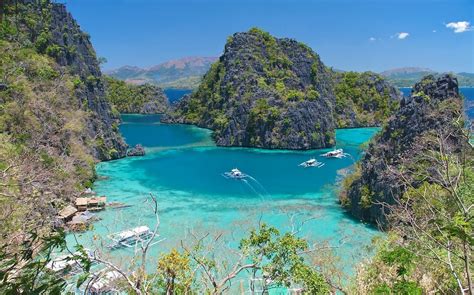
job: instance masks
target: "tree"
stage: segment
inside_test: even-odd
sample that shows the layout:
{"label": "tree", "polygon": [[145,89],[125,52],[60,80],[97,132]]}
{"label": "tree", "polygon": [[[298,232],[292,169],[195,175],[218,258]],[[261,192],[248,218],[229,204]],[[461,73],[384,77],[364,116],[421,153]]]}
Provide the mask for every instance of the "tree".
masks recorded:
{"label": "tree", "polygon": [[[15,249],[11,249],[12,245],[4,244],[0,249],[0,294],[62,294],[66,285],[66,281],[52,273],[45,267],[52,259],[52,254],[57,251],[63,251],[67,250],[64,231],[57,231],[45,236],[40,237],[34,232],[28,234],[28,237],[23,237],[23,241],[21,245],[13,245]],[[84,250],[81,246],[77,246],[77,252],[67,259],[73,259],[79,263],[86,273],[89,271],[91,264]]]}
{"label": "tree", "polygon": [[[203,283],[211,294],[221,294],[229,290],[233,279],[246,272],[250,277],[251,287],[252,292],[267,292],[270,288],[281,287],[296,287],[311,294],[328,294],[330,289],[329,285],[323,276],[305,260],[304,255],[307,251],[311,251],[307,242],[291,233],[281,234],[276,228],[261,224],[258,228],[251,230],[249,236],[241,240],[238,251],[229,248],[229,254],[235,254],[238,259],[230,266],[220,265],[219,260],[211,255],[213,248],[205,245],[204,241],[208,236],[200,238],[192,249],[182,246],[196,263],[203,273]],[[262,283],[262,289],[258,289],[255,285],[258,280]],[[219,239],[219,235],[211,240],[214,246]]]}
{"label": "tree", "polygon": [[467,143],[468,134],[462,141],[462,145],[453,145],[453,137],[444,130],[438,130],[436,134],[426,135],[419,143],[418,149],[423,150],[415,160],[398,169],[387,171],[394,174],[406,188],[406,192],[394,205],[382,204],[390,209],[391,213],[389,219],[392,226],[390,231],[393,235],[388,244],[383,247],[382,256],[371,265],[379,269],[364,279],[374,280],[388,266],[394,266],[403,272],[396,272],[390,280],[385,275],[385,281],[391,281],[392,285],[380,284],[381,279],[376,279],[379,288],[384,287],[393,290],[396,286],[412,287],[407,282],[421,282],[424,291],[438,290],[443,293],[456,291],[460,294],[473,294],[472,269],[472,252],[474,244],[473,230],[474,226],[474,171],[473,150]]}
{"label": "tree", "polygon": [[161,255],[158,262],[157,273],[158,277],[157,280],[157,284],[159,288],[159,293],[166,294],[193,294],[192,289],[192,285],[194,281],[194,273],[191,268],[191,261],[189,255],[186,253],[181,253],[177,250],[173,248],[169,253]]}

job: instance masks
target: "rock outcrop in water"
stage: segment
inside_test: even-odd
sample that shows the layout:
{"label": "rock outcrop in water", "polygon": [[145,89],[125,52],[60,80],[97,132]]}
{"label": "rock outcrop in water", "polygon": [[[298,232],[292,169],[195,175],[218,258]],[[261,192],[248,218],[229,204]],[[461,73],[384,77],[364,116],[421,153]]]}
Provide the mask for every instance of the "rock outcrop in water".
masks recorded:
{"label": "rock outcrop in water", "polygon": [[258,29],[253,28],[248,32],[235,34],[228,39],[224,53],[205,76],[197,91],[182,100],[171,115],[163,118],[163,122],[169,122],[193,124],[214,130],[214,139],[219,146],[240,146],[279,149],[307,149],[328,147],[335,144],[335,126],[333,116],[334,101],[332,72],[324,66],[318,55],[305,45],[290,39],[278,39]]}
{"label": "rock outcrop in water", "polygon": [[168,98],[160,87],[151,84],[135,85],[124,82],[111,77],[106,77],[106,89],[107,99],[111,102],[118,112],[123,113],[155,114],[163,113],[167,111],[169,106]]}
{"label": "rock outcrop in water", "polygon": [[267,148],[298,149],[307,149],[328,147],[335,144],[334,128],[378,126],[393,112],[402,96],[398,90],[389,84],[379,75],[372,73],[356,73],[352,72],[336,73],[326,67],[321,61],[318,55],[305,45],[290,39],[277,39],[258,29],[252,29],[248,32],[235,34],[228,39],[224,53],[205,76],[198,90],[178,103],[171,114],[163,118],[163,122],[193,124],[214,130],[214,138],[217,144],[223,146],[241,146]]}
{"label": "rock outcrop in water", "polygon": [[[346,180],[346,187],[340,197],[342,205],[354,216],[365,221],[386,225],[389,212],[386,205],[394,205],[404,192],[406,188],[401,179],[391,172],[410,168],[417,158],[430,148],[430,139],[436,138],[440,131],[446,138],[448,152],[457,153],[467,144],[465,137],[462,133],[463,112],[462,107],[462,100],[459,94],[457,79],[447,75],[436,79],[432,76],[427,76],[413,88],[411,97],[405,98],[401,101],[399,110],[389,120],[371,143],[365,155],[357,167],[353,175]],[[430,163],[426,163],[425,169],[429,169]],[[416,179],[412,184],[416,187]],[[416,167],[412,169],[420,169]]]}
{"label": "rock outcrop in water", "polygon": [[145,154],[145,150],[143,146],[139,144],[138,144],[134,147],[132,148],[127,151],[127,156],[144,156]]}

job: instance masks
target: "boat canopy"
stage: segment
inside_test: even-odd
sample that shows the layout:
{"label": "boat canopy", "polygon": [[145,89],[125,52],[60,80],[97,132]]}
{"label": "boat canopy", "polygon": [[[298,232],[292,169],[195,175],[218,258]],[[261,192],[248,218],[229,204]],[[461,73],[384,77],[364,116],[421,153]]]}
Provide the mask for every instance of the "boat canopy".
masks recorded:
{"label": "boat canopy", "polygon": [[146,226],[141,226],[128,230],[124,231],[118,234],[117,237],[121,240],[130,238],[143,235],[144,234],[146,234],[150,232],[150,229]]}

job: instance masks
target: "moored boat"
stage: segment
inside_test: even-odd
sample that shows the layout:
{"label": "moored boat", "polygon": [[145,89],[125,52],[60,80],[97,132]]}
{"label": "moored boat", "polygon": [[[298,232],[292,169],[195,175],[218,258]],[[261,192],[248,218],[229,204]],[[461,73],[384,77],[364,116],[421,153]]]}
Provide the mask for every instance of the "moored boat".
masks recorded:
{"label": "moored boat", "polygon": [[306,167],[304,168],[315,167],[319,168],[325,165],[323,164],[325,163],[320,162],[313,158],[299,164],[299,166]]}
{"label": "moored boat", "polygon": [[349,154],[345,153],[344,153],[343,149],[336,149],[332,151],[330,151],[321,155],[322,156],[328,158],[342,158],[347,156]]}
{"label": "moored boat", "polygon": [[120,232],[109,235],[109,238],[114,242],[107,247],[110,249],[115,249],[125,247],[134,247],[137,243],[150,240],[153,236],[153,232],[149,228],[148,226],[140,226]]}

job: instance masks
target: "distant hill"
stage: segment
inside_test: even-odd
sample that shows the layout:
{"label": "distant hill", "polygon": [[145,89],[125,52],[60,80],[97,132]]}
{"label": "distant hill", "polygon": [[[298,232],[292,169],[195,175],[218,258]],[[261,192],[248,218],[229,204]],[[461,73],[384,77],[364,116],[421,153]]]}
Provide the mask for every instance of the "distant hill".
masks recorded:
{"label": "distant hill", "polygon": [[[431,74],[436,76],[440,76],[444,73],[439,73],[430,69],[425,68],[411,67],[406,67],[402,68],[398,68],[385,71],[380,73],[396,86],[401,87],[411,87],[418,81],[422,79],[425,75]],[[460,72],[462,73],[453,73],[458,79],[460,87],[474,87],[474,73]]]}
{"label": "distant hill", "polygon": [[187,57],[179,59],[173,60],[145,69],[133,66],[126,66],[113,70],[107,72],[107,74],[115,78],[134,84],[142,84],[149,83],[157,85],[163,88],[190,89],[195,89],[199,84],[203,75],[208,71],[212,63],[216,61],[217,57]]}

